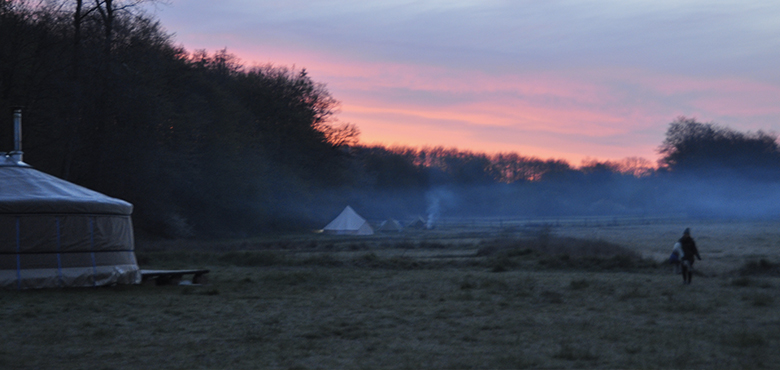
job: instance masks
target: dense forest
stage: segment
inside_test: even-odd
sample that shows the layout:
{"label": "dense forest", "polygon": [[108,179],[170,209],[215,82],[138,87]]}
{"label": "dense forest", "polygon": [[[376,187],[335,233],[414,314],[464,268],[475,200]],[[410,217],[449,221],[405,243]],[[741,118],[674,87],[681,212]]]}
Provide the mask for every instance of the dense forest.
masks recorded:
{"label": "dense forest", "polygon": [[616,161],[589,161],[576,168],[562,160],[547,160],[510,153],[492,155],[445,148],[392,148],[360,145],[358,127],[336,120],[339,104],[322,83],[313,81],[304,70],[271,65],[246,67],[227,51],[186,50],[134,1],[108,0],[95,1],[65,0],[40,3],[0,0],[0,113],[0,150],[12,150],[11,107],[24,107],[24,161],[42,171],[133,203],[135,228],[145,235],[167,237],[218,237],[254,235],[267,232],[320,228],[348,203],[368,219],[441,216],[462,217],[547,217],[609,215],[686,215],[694,217],[780,217],[780,151],[774,134],[742,132],[681,116],[669,125],[657,164],[637,157]]}

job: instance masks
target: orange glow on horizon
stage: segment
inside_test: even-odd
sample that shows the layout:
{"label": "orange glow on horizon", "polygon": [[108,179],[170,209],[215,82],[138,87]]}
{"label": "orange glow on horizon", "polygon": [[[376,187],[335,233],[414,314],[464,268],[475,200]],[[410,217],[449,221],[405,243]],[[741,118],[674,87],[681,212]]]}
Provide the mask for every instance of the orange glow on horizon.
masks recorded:
{"label": "orange glow on horizon", "polygon": [[[370,131],[366,131],[361,127],[360,144],[370,146],[376,145],[389,148],[396,147],[406,147],[418,149],[428,147],[443,147],[449,149],[454,148],[460,150],[486,154],[491,155],[501,153],[515,153],[521,156],[538,158],[544,160],[563,160],[575,167],[579,166],[584,160],[615,161],[630,157],[642,157],[652,162],[656,162],[656,157],[637,155],[637,149],[642,149],[647,153],[655,153],[656,147],[636,148],[630,152],[621,152],[617,149],[612,156],[597,156],[580,154],[588,150],[586,145],[578,144],[571,147],[572,151],[563,151],[541,143],[537,146],[518,143],[505,143],[474,140],[469,131],[428,129],[424,127],[419,127],[414,123],[387,124],[383,122],[378,122],[374,124],[370,121],[364,121],[368,123],[363,127],[370,127]],[[407,133],[414,132],[413,136]]]}

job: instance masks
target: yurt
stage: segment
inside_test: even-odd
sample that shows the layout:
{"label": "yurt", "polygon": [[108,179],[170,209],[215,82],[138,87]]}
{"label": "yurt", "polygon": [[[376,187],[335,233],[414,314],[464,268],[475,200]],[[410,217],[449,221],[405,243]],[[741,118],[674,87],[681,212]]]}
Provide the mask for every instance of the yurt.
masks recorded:
{"label": "yurt", "polygon": [[141,274],[134,252],[134,241],[131,217],[132,205],[122,200],[116,199],[38,171],[21,161],[21,151],[17,150],[8,154],[0,153],[0,287],[7,289],[20,289],[62,287],[88,287],[118,284],[136,284],[141,282]]}
{"label": "yurt", "polygon": [[323,230],[327,233],[357,235],[371,235],[375,234],[373,230],[366,220],[359,215],[348,205],[335,219],[325,226]]}

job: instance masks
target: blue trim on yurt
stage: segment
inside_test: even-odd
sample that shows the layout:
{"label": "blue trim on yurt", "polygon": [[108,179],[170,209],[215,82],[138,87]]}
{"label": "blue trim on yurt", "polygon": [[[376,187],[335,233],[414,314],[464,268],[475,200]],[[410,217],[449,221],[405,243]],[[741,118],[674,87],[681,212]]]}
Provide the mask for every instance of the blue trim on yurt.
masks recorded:
{"label": "blue trim on yurt", "polygon": [[60,222],[60,218],[55,216],[56,226],[57,248],[57,262],[58,280],[60,285],[64,287],[64,281],[62,273],[61,252],[61,243]]}
{"label": "blue trim on yurt", "polygon": [[93,286],[97,287],[97,275],[96,262],[94,248],[94,217],[89,217],[90,244],[90,253],[92,262],[93,272]]}
{"label": "blue trim on yurt", "polygon": [[16,243],[17,275],[17,286],[18,290],[22,290],[21,283],[21,261],[20,250],[21,252],[20,243],[20,217],[16,217]]}

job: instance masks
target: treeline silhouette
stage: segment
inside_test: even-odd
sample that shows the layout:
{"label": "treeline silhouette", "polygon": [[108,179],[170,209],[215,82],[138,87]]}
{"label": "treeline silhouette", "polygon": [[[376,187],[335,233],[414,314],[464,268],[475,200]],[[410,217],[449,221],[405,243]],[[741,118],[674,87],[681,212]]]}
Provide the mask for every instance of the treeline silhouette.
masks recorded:
{"label": "treeline silhouette", "polygon": [[671,123],[659,151],[662,157],[658,164],[637,157],[616,161],[587,161],[577,168],[562,160],[545,160],[513,153],[489,154],[443,148],[408,148],[359,145],[356,125],[339,123],[335,116],[340,104],[321,83],[311,80],[306,71],[271,65],[247,67],[226,50],[189,52],[178,45],[156,20],[132,5],[137,2],[107,1],[85,3],[79,0],[44,3],[0,0],[0,109],[7,113],[0,116],[0,150],[12,150],[11,107],[23,106],[25,162],[43,171],[135,204],[134,219],[138,232],[161,237],[225,237],[321,227],[349,203],[368,219],[456,216],[556,217],[602,215],[688,215],[696,217],[773,217],[780,214],[777,180],[780,173],[776,137],[766,133],[743,133],[683,116]]}

